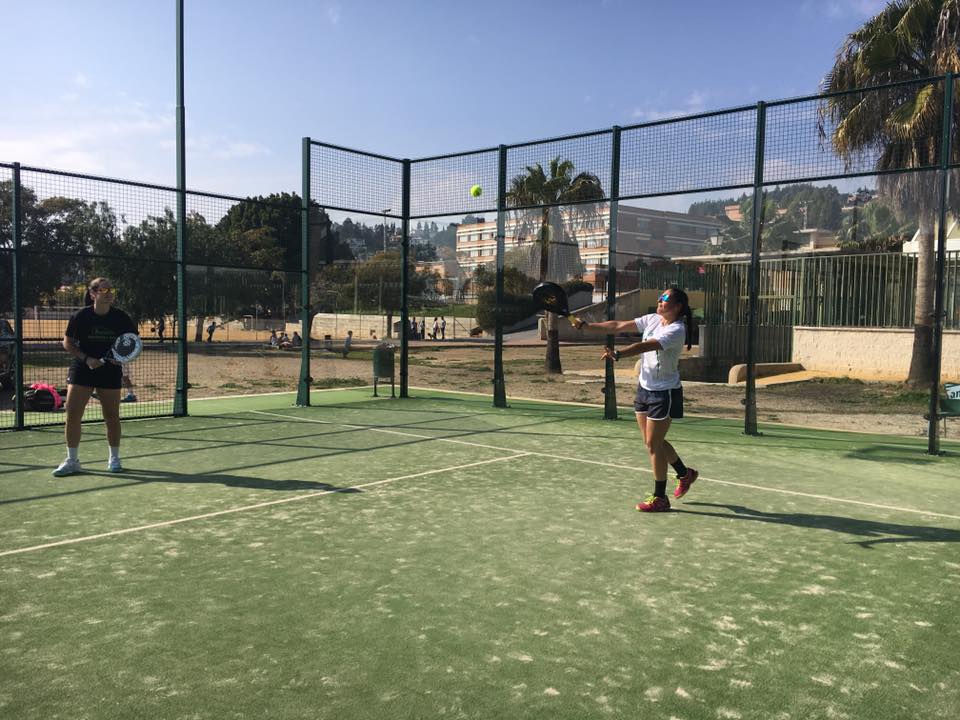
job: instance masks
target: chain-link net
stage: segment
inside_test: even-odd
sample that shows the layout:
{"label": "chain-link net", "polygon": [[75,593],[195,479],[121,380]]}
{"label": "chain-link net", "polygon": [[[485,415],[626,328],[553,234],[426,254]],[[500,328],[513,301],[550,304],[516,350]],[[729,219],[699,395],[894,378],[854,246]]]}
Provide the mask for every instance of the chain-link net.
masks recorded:
{"label": "chain-link net", "polygon": [[412,161],[411,166],[410,191],[410,213],[412,218],[457,214],[461,215],[495,211],[497,203],[498,165],[498,150],[476,152],[431,159]]}
{"label": "chain-link net", "polygon": [[313,142],[310,149],[310,172],[311,186],[310,199],[321,207],[398,217],[402,214],[403,166],[401,161]]}
{"label": "chain-link net", "polygon": [[[504,328],[504,371],[506,388],[511,396],[566,401],[600,403],[603,379],[596,339],[578,339],[568,319],[553,312],[545,312],[534,303],[530,292],[541,282],[555,282],[565,290],[571,311],[591,314],[604,301],[596,289],[597,275],[605,262],[610,204],[603,202],[526,208],[508,212],[505,219],[504,288],[501,316]],[[485,330],[494,324],[495,278],[492,266],[484,265],[475,270],[475,282],[484,288],[478,292],[478,319]]]}
{"label": "chain-link net", "polygon": [[[108,277],[116,288],[116,305],[135,319],[144,338],[149,338],[148,325],[168,307],[171,313],[175,307],[176,270],[173,262],[176,252],[173,191],[148,185],[26,168],[21,171],[20,203],[22,249],[20,255],[20,296],[23,326],[22,367],[12,373],[14,389],[19,382],[25,390],[40,382],[65,391],[70,358],[61,346],[69,318],[84,307],[86,285],[93,277]],[[177,354],[158,348],[148,339],[143,353],[124,376],[122,417],[144,417],[171,413]],[[63,422],[62,405],[49,410],[39,410],[25,402],[24,422],[29,426]],[[136,393],[130,377],[136,373],[150,381]],[[91,402],[86,419],[99,418],[99,405]],[[159,218],[164,231],[151,233]]]}
{"label": "chain-link net", "polygon": [[604,131],[555,140],[549,140],[511,146],[507,149],[506,172],[506,203],[508,208],[517,208],[595,202],[609,198],[612,160],[612,132]]}
{"label": "chain-link net", "polygon": [[[15,334],[13,284],[14,254],[8,250],[0,250],[0,429],[12,429],[15,424],[14,407],[14,395],[16,376],[16,345],[17,339]],[[0,206],[0,213],[4,208]]]}
{"label": "chain-link net", "polygon": [[14,264],[12,222],[12,167],[0,163],[0,429],[11,429],[15,423],[13,394],[15,378],[15,363],[16,341],[14,315],[14,290],[13,286]]}
{"label": "chain-link net", "polygon": [[[176,356],[169,341],[184,335],[193,353],[191,383],[212,394],[294,389],[298,375],[294,340],[311,343],[313,388],[370,382],[373,351],[380,342],[399,343],[401,307],[406,300],[411,314],[411,384],[485,390],[498,317],[505,329],[507,384],[510,395],[586,400],[602,366],[592,338],[588,346],[554,315],[536,316],[529,293],[541,280],[564,284],[579,310],[603,320],[610,272],[611,191],[617,186],[615,315],[627,319],[650,313],[658,293],[672,284],[687,289],[697,322],[685,376],[743,383],[742,364],[755,360],[761,417],[802,421],[803,412],[825,418],[770,378],[801,366],[808,392],[822,385],[849,399],[857,381],[876,380],[870,391],[890,398],[893,377],[923,385],[922,358],[931,356],[937,261],[942,261],[945,328],[960,326],[955,192],[941,208],[940,161],[945,79],[935,78],[635,125],[620,132],[619,177],[612,178],[613,130],[508,146],[505,168],[498,167],[498,150],[490,149],[411,161],[409,187],[404,188],[404,161],[312,142],[309,160],[309,328],[301,327],[301,200],[292,194],[242,200],[195,192],[187,193],[187,328],[176,328],[177,191],[151,185],[24,168],[22,175],[21,311],[25,362],[14,381],[54,379],[66,359],[56,345],[86,281],[96,273],[115,280],[119,304],[136,316],[150,342],[144,354],[168,365],[142,373],[161,380],[158,401],[171,395]],[[12,281],[11,166],[0,164],[0,250]],[[497,307],[497,184],[501,169],[507,178],[502,306]],[[409,196],[408,296],[401,298],[404,192]],[[894,399],[898,414],[919,421],[921,414],[907,397]],[[5,319],[13,326],[12,282],[4,281]],[[213,386],[199,377],[207,360],[212,371],[230,368]],[[751,287],[750,254],[755,243],[760,256],[755,285]],[[935,248],[940,233],[947,239],[946,256],[938,258]],[[960,142],[954,141],[949,160],[960,166]],[[457,357],[451,339],[471,345]],[[890,420],[890,432],[917,430]],[[754,326],[749,327],[751,294],[756,294]],[[843,413],[836,409],[828,422],[842,425]],[[760,140],[765,156],[754,157]]]}
{"label": "chain-link net", "polygon": [[299,320],[300,274],[291,272],[205,265],[189,265],[187,269],[187,332],[191,393],[193,397],[223,396],[295,391],[299,377],[302,330]]}
{"label": "chain-link net", "polygon": [[754,176],[756,133],[756,109],[730,111],[702,117],[658,122],[624,129],[621,134],[620,197],[627,198],[752,185]]}
{"label": "chain-link net", "polygon": [[186,196],[187,229],[187,301],[189,368],[192,393],[195,397],[290,391],[296,390],[300,369],[299,350],[302,344],[300,277],[301,252],[300,199],[288,194],[246,200],[190,192]]}
{"label": "chain-link net", "polygon": [[765,183],[781,183],[858,174],[936,167],[939,162],[942,130],[943,80],[931,80],[774,104],[766,109],[765,145],[763,178]]}
{"label": "chain-link net", "polygon": [[475,286],[470,283],[472,268],[481,263],[489,263],[496,255],[496,212],[481,215],[441,216],[419,219],[410,223],[409,286],[409,387],[455,390],[490,394],[494,348],[477,323],[478,300]]}
{"label": "chain-link net", "polygon": [[[400,347],[401,269],[401,228],[397,221],[388,217],[355,213],[335,219],[316,207],[311,213],[310,302],[313,313],[311,331],[311,372],[314,390],[373,385],[373,350],[383,344]],[[395,386],[399,386],[399,352],[393,368]]]}
{"label": "chain-link net", "polygon": [[186,193],[187,232],[189,240],[187,246],[187,260],[192,263],[242,267],[254,267],[272,270],[299,270],[301,262],[301,203],[298,197],[288,193],[277,194],[267,197],[242,199],[208,194]]}
{"label": "chain-link net", "polygon": [[[176,197],[174,191],[147,185],[23,168],[21,175],[22,246],[26,250],[35,252],[128,257],[143,259],[172,260],[176,257],[175,224]],[[144,223],[155,226],[161,218],[170,232],[145,235],[137,231]]]}

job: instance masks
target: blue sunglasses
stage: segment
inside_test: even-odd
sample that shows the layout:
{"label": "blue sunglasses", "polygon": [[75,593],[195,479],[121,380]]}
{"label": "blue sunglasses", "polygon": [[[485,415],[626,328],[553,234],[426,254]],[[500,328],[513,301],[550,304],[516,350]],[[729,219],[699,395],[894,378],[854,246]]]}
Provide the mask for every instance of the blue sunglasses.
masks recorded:
{"label": "blue sunglasses", "polygon": [[658,298],[658,302],[670,302],[671,298],[669,293],[664,293]]}

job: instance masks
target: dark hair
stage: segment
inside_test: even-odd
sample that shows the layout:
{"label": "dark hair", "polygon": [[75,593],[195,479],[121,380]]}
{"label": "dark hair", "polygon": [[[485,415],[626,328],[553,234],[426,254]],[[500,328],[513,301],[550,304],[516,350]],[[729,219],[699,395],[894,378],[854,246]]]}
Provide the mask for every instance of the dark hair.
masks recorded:
{"label": "dark hair", "polygon": [[681,303],[681,316],[684,320],[686,331],[686,344],[688,351],[691,347],[694,320],[691,309],[689,305],[689,299],[684,290],[676,286],[670,286],[668,289],[672,301]]}

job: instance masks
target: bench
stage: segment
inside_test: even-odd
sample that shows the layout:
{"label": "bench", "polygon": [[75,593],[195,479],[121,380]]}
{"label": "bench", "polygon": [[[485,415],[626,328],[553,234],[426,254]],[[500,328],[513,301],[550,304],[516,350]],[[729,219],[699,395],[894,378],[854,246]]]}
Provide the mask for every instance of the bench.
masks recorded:
{"label": "bench", "polygon": [[[938,417],[943,420],[944,430],[944,434],[946,434],[946,424],[948,418],[960,418],[960,383],[945,383],[944,387],[946,395],[938,398],[939,402]],[[929,420],[929,413],[924,415],[925,419]]]}

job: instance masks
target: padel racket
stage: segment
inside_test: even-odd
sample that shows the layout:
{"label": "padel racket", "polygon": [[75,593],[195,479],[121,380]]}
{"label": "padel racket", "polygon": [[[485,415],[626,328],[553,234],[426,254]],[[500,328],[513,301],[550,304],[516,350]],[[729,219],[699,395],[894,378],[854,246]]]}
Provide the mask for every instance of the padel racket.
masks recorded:
{"label": "padel racket", "polygon": [[562,287],[555,283],[551,282],[544,282],[539,284],[533,289],[532,294],[534,300],[539,309],[555,313],[562,316],[569,316],[570,312],[568,306],[567,296]]}
{"label": "padel racket", "polygon": [[124,333],[116,338],[110,349],[102,359],[104,362],[111,361],[122,364],[128,363],[132,361],[139,355],[142,350],[142,342],[140,336],[134,333]]}

